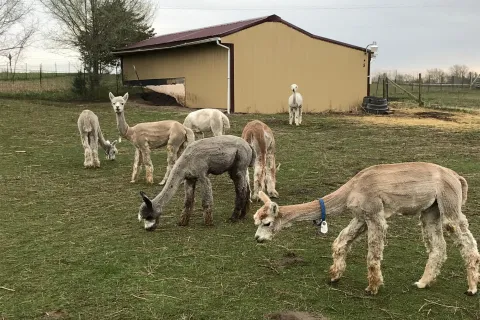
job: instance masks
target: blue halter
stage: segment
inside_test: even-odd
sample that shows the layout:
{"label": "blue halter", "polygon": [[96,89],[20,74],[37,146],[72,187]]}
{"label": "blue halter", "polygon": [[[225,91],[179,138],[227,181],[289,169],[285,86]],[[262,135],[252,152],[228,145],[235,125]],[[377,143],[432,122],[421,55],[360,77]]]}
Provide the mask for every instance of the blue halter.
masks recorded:
{"label": "blue halter", "polygon": [[326,210],[324,201],[321,197],[319,200],[319,202],[321,210],[321,215],[320,219],[317,219],[312,222],[318,226],[320,226],[323,221],[326,221]]}

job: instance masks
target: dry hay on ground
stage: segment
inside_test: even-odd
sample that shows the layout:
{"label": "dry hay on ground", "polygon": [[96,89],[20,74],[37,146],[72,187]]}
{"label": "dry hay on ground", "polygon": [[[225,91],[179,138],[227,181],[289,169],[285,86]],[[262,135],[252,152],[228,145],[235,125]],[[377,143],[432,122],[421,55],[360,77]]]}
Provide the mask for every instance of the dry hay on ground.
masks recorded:
{"label": "dry hay on ground", "polygon": [[312,314],[305,312],[290,311],[286,311],[284,312],[276,312],[268,314],[264,317],[267,319],[276,320],[328,320],[328,318],[321,316],[312,315]]}

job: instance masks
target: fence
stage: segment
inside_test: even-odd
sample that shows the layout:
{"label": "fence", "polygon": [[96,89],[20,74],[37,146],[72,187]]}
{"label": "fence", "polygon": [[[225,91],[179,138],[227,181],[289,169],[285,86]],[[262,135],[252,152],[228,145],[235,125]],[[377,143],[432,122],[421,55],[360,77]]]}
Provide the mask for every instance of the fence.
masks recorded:
{"label": "fence", "polygon": [[[14,69],[7,65],[0,65],[0,95],[6,96],[27,95],[63,95],[67,96],[71,94],[74,80],[78,73],[81,72],[84,81],[88,80],[82,66],[69,63],[67,64],[60,64],[52,63],[54,64],[27,65],[29,64],[17,65]],[[109,73],[104,73],[100,75],[100,82],[102,87],[107,87],[113,92],[118,92],[122,86],[121,79],[121,72],[120,68],[115,68]]]}
{"label": "fence", "polygon": [[416,101],[421,105],[439,107],[480,108],[480,77],[476,74],[471,74],[466,77],[456,77],[452,76],[446,77],[440,77],[434,80],[430,77],[425,78],[420,74],[408,80],[402,78],[398,79],[388,77],[384,74],[374,78],[371,85],[370,92],[372,96],[384,97],[391,101]]}

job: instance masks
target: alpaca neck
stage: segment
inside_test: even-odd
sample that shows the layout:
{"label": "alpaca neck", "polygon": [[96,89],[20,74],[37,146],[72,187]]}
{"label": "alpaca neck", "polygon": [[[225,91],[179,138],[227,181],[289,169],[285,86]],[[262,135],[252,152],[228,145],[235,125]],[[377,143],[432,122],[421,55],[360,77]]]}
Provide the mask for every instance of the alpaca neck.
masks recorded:
{"label": "alpaca neck", "polygon": [[296,97],[296,92],[297,91],[293,90],[293,104],[296,105],[297,104]]}
{"label": "alpaca neck", "polygon": [[[282,206],[279,207],[279,211],[283,223],[290,223],[296,221],[315,220],[321,217],[321,210],[319,201],[318,199],[313,201],[301,204]],[[342,213],[346,208],[346,201],[348,194],[345,185],[331,193],[321,198],[324,199],[326,215],[337,215]]]}
{"label": "alpaca neck", "polygon": [[122,113],[116,113],[117,123],[117,127],[121,136],[129,140],[130,140],[131,133],[128,131],[131,131],[130,128],[126,122],[124,114],[124,112],[120,112]]}
{"label": "alpaca neck", "polygon": [[162,190],[152,201],[153,205],[156,207],[163,208],[173,197],[177,191],[181,183],[185,178],[184,172],[183,172],[182,168],[178,166],[177,162],[173,167],[165,184]]}
{"label": "alpaca neck", "polygon": [[98,141],[100,146],[106,151],[107,151],[107,144],[100,127],[99,126],[98,135]]}

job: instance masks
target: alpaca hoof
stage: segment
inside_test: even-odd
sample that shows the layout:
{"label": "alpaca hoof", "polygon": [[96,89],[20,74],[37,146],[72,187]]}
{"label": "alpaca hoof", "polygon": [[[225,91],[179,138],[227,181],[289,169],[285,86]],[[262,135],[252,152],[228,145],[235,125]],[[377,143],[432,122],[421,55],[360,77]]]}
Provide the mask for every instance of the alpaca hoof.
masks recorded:
{"label": "alpaca hoof", "polygon": [[418,281],[414,283],[414,287],[415,286],[420,289],[428,288],[428,284]]}
{"label": "alpaca hoof", "polygon": [[279,196],[278,192],[276,191],[271,191],[273,192],[269,192],[268,194],[270,198],[278,198]]}
{"label": "alpaca hoof", "polygon": [[374,296],[375,295],[378,293],[378,289],[372,289],[374,288],[367,287],[365,290],[365,294],[368,295]]}
{"label": "alpaca hoof", "polygon": [[340,280],[340,278],[333,278],[329,280],[329,284],[333,285],[338,283]]}
{"label": "alpaca hoof", "polygon": [[131,180],[130,183],[135,183],[136,181],[135,180]]}
{"label": "alpaca hoof", "polygon": [[468,290],[464,293],[468,296],[475,296],[477,294],[477,290],[473,291],[472,290]]}

